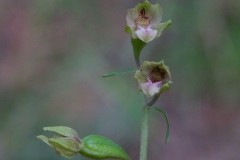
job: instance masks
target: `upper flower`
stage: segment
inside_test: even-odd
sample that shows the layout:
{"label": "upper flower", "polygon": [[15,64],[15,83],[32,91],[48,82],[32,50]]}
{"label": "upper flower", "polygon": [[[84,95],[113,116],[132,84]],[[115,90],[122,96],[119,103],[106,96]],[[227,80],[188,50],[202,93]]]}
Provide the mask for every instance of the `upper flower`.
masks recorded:
{"label": "upper flower", "polygon": [[159,4],[152,5],[150,2],[146,1],[142,3],[140,3],[135,7],[133,9],[129,9],[128,12],[126,19],[127,23],[127,28],[126,28],[129,33],[131,33],[132,38],[138,38],[147,43],[151,41],[155,38],[160,36],[162,32],[171,22],[171,21],[166,22],[164,23],[160,23],[162,19],[162,10]]}
{"label": "upper flower", "polygon": [[159,62],[153,62],[145,61],[141,66],[139,70],[136,71],[135,76],[135,77],[138,81],[140,88],[144,94],[148,96],[149,97],[151,97],[157,94],[160,94],[171,86],[168,85],[172,82],[170,80],[171,78],[171,77],[169,69],[164,63],[163,61]]}

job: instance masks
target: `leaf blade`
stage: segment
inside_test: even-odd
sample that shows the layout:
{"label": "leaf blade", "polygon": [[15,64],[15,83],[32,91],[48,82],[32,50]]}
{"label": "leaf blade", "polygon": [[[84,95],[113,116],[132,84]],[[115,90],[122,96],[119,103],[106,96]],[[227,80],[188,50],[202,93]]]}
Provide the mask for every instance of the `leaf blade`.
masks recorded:
{"label": "leaf blade", "polygon": [[135,68],[134,70],[130,70],[121,72],[113,72],[107,73],[102,75],[103,78],[106,78],[115,76],[119,76],[124,74],[128,74],[136,71]]}
{"label": "leaf blade", "polygon": [[166,122],[167,127],[165,137],[165,142],[167,145],[170,139],[170,124],[168,118],[168,117],[165,111],[159,108],[154,107],[154,109],[160,112],[163,116]]}

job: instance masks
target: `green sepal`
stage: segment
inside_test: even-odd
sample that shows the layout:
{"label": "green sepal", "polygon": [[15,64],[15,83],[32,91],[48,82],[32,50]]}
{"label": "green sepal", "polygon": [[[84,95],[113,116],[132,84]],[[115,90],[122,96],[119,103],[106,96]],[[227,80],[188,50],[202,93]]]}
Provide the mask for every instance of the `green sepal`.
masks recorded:
{"label": "green sepal", "polygon": [[164,84],[161,88],[159,93],[158,94],[160,95],[164,92],[169,90],[170,88],[171,83],[172,85],[172,81],[168,81],[168,82]]}
{"label": "green sepal", "polygon": [[170,126],[169,122],[168,117],[165,111],[159,108],[155,108],[154,106],[154,109],[160,112],[163,116],[166,122],[166,127],[167,125],[166,131],[165,140],[166,144],[169,142],[170,138]]}
{"label": "green sepal", "polygon": [[48,142],[48,138],[47,137],[43,135],[40,135],[36,137],[41,140],[47,144],[48,145],[52,147],[52,145]]}
{"label": "green sepal", "polygon": [[82,139],[82,145],[81,143],[80,153],[84,156],[95,159],[102,159],[113,158],[121,160],[130,160],[129,156],[127,154],[119,145],[115,143],[111,140],[107,138],[101,136],[95,135],[90,135]]}
{"label": "green sepal", "polygon": [[133,70],[126,71],[120,72],[113,72],[107,73],[101,76],[104,78],[116,76],[120,76],[119,75],[131,73],[137,71],[135,69]]}
{"label": "green sepal", "polygon": [[52,132],[57,133],[57,134],[52,137],[49,138],[43,135],[40,135],[36,137],[38,138],[47,144],[54,149],[55,149],[58,154],[66,158],[71,158],[78,154],[79,150],[80,152],[81,141],[76,131],[68,127],[60,126],[56,126],[52,127],[44,127],[43,130]]}
{"label": "green sepal", "polygon": [[58,134],[62,136],[69,137],[78,137],[78,133],[76,131],[69,127],[61,126],[53,126],[51,127],[44,127],[43,130],[46,131],[50,131]]}
{"label": "green sepal", "polygon": [[129,26],[125,25],[124,31],[127,33],[132,34],[131,28]]}
{"label": "green sepal", "polygon": [[63,157],[67,158],[71,158],[73,157],[79,152],[80,148],[80,144],[76,139],[70,138],[60,138],[56,137],[52,138],[47,138],[46,136],[40,135],[36,137],[40,139],[44,142],[56,150],[57,153]]}
{"label": "green sepal", "polygon": [[65,149],[70,150],[74,152],[78,152],[80,149],[80,141],[77,140],[73,138],[69,138],[67,137],[61,138],[55,137],[53,138],[49,138],[48,142],[55,148],[58,146],[59,146]]}
{"label": "green sepal", "polygon": [[135,39],[131,38],[131,41],[133,48],[135,61],[138,67],[140,66],[140,55],[142,50],[146,45],[147,43],[144,42],[137,38]]}
{"label": "green sepal", "polygon": [[157,27],[158,33],[157,37],[158,37],[162,34],[164,30],[171,26],[172,22],[173,21],[169,20],[168,21],[160,23]]}

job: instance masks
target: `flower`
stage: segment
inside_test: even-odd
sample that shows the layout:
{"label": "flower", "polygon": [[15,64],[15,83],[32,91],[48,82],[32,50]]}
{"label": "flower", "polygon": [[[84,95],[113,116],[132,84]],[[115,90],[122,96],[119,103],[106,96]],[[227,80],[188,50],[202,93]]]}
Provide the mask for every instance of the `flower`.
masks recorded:
{"label": "flower", "polygon": [[163,61],[157,62],[153,62],[145,61],[141,66],[139,70],[136,71],[135,76],[139,84],[139,86],[141,90],[146,96],[151,97],[155,95],[160,94],[169,89],[171,81],[171,75],[169,69],[164,63]]}
{"label": "flower", "polygon": [[43,130],[53,132],[58,134],[54,136],[50,138],[49,138],[43,135],[40,135],[36,137],[40,139],[44,142],[56,150],[57,153],[66,158],[71,158],[76,155],[80,151],[81,145],[81,141],[76,131],[68,127],[60,126],[56,126],[52,127],[44,127]]}
{"label": "flower", "polygon": [[135,7],[133,9],[129,9],[127,15],[126,20],[127,22],[126,31],[130,33],[133,39],[139,38],[141,40],[146,43],[147,43],[160,36],[163,30],[171,24],[171,20],[164,23],[160,23],[162,19],[162,10],[160,5],[158,4],[152,5],[150,2],[146,1],[141,3],[140,3]]}

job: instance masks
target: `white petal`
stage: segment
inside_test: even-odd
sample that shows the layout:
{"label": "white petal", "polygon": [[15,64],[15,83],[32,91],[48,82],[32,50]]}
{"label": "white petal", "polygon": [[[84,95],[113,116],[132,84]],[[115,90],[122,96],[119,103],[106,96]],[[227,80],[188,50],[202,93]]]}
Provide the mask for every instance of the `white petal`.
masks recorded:
{"label": "white petal", "polygon": [[158,25],[161,21],[162,19],[162,9],[160,5],[161,4],[154,4],[156,5],[152,5],[150,10],[149,12],[151,13],[149,13],[151,17],[151,25],[154,26]]}
{"label": "white petal", "polygon": [[141,83],[140,86],[141,89],[144,94],[150,97],[149,93],[148,95],[149,87],[151,84],[151,82],[147,82],[145,83]]}
{"label": "white petal", "polygon": [[126,16],[127,26],[131,29],[132,33],[132,37],[135,38],[136,38],[136,36],[135,31],[137,27],[135,21],[137,18],[138,14],[136,10],[134,9],[130,9],[129,11],[128,9],[127,18]]}
{"label": "white petal", "polygon": [[152,26],[149,26],[146,28],[139,26],[138,27],[138,28],[135,32],[138,37],[138,38],[147,43],[151,41],[155,38],[156,38],[158,31],[156,30],[154,30],[150,27]]}
{"label": "white petal", "polygon": [[163,82],[157,82],[153,83],[150,81],[149,81],[145,83],[142,83],[141,82],[140,87],[144,94],[148,96],[148,97],[152,97],[153,96],[157,93],[159,93],[162,83]]}
{"label": "white petal", "polygon": [[157,83],[152,83],[154,84],[150,85],[148,93],[150,96],[153,96],[160,91],[161,83],[162,82],[155,82]]}

